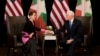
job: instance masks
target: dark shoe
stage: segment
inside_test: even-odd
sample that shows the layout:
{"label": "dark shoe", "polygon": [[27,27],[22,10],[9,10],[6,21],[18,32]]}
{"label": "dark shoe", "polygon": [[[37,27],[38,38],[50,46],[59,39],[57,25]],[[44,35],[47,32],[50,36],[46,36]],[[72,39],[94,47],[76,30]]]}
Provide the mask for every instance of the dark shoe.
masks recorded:
{"label": "dark shoe", "polygon": [[65,54],[60,54],[60,56],[68,56]]}
{"label": "dark shoe", "polygon": [[66,56],[71,56],[73,55],[66,54]]}

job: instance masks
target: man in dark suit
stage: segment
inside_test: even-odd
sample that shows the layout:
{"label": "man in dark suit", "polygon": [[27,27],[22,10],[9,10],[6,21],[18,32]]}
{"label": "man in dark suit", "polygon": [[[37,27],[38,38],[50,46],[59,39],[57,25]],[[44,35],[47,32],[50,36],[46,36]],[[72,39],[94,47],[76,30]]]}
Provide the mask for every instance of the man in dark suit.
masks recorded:
{"label": "man in dark suit", "polygon": [[68,11],[67,11],[66,15],[66,19],[63,26],[61,27],[62,28],[56,31],[50,33],[58,34],[62,32],[64,33],[64,36],[61,40],[60,45],[63,47],[64,51],[68,54],[66,55],[72,56],[74,46],[78,43],[82,41],[81,39],[83,38],[82,28],[82,24],[80,20],[79,22],[79,20],[74,18],[74,12],[70,10]]}

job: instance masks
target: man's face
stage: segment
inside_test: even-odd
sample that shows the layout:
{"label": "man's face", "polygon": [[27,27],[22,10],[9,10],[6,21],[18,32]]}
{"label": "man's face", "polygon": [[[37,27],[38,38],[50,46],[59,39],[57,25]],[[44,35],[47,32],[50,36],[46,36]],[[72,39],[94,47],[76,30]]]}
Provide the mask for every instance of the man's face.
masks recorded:
{"label": "man's face", "polygon": [[66,20],[71,20],[72,19],[72,15],[68,13],[66,15]]}

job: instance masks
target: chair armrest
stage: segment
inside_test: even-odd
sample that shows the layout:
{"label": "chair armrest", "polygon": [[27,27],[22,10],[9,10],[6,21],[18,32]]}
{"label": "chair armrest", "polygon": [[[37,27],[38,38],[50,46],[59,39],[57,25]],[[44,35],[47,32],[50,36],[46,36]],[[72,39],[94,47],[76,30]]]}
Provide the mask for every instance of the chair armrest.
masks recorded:
{"label": "chair armrest", "polygon": [[14,45],[15,48],[17,44],[17,36],[15,35],[13,35]]}
{"label": "chair armrest", "polygon": [[86,46],[90,45],[91,43],[92,33],[88,33],[90,34],[85,34],[84,36],[84,40],[83,45]]}

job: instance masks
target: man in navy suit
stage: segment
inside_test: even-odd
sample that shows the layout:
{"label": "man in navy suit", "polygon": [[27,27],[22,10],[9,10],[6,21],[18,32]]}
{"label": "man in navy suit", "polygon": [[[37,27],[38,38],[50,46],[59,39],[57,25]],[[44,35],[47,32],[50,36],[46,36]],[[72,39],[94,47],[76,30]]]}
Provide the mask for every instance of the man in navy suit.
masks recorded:
{"label": "man in navy suit", "polygon": [[67,55],[72,56],[74,46],[78,43],[82,41],[83,36],[82,29],[82,22],[77,19],[74,18],[74,12],[70,10],[68,11],[67,11],[66,15],[66,19],[63,26],[62,25],[61,29],[57,30],[51,33],[58,34],[62,32],[64,33],[64,36],[61,41],[60,44],[63,48],[64,50],[67,54]]}

